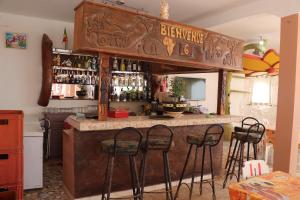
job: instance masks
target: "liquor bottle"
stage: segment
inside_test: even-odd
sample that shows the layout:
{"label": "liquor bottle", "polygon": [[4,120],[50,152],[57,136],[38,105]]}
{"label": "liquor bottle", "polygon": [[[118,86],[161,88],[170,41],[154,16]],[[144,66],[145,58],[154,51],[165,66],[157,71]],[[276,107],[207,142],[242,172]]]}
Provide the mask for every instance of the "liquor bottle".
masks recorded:
{"label": "liquor bottle", "polygon": [[82,72],[81,74],[80,83],[84,85],[86,84],[86,72]]}
{"label": "liquor bottle", "polygon": [[127,69],[127,71],[130,71],[128,72],[132,71],[132,65],[130,60],[128,60]]}
{"label": "liquor bottle", "polygon": [[126,71],[125,66],[124,59],[121,60],[120,71]]}
{"label": "liquor bottle", "polygon": [[113,66],[112,70],[114,71],[118,71],[118,61],[116,57],[114,57]]}
{"label": "liquor bottle", "polygon": [[137,71],[137,67],[136,63],[133,63],[132,67],[132,71],[135,71],[133,72]]}
{"label": "liquor bottle", "polygon": [[74,71],[73,70],[70,78],[70,83],[73,84],[75,83]]}
{"label": "liquor bottle", "polygon": [[89,73],[87,70],[86,75],[86,81],[85,81],[87,85],[90,85],[91,83],[90,71]]}
{"label": "liquor bottle", "polygon": [[95,85],[96,83],[96,78],[93,72],[92,71],[91,81],[91,85]]}
{"label": "liquor bottle", "polygon": [[[78,61],[77,56],[75,56],[72,63],[73,63],[73,67],[76,68],[78,67]],[[66,64],[66,66],[67,66],[67,65]]]}
{"label": "liquor bottle", "polygon": [[58,78],[57,73],[58,69],[53,69],[53,82],[56,83],[57,83],[57,76]]}
{"label": "liquor bottle", "polygon": [[119,77],[119,84],[118,85],[120,86],[124,86],[125,84],[125,78],[124,74],[120,74]]}
{"label": "liquor bottle", "polygon": [[86,57],[84,57],[84,67],[85,69],[89,69],[89,59],[86,55]]}
{"label": "liquor bottle", "polygon": [[115,101],[119,102],[120,101],[120,97],[116,90],[116,88],[114,89],[115,93],[115,98],[114,96]]}
{"label": "liquor bottle", "polygon": [[142,69],[141,65],[140,61],[139,63],[138,61],[138,67],[137,71],[140,72],[141,72],[141,67]]}
{"label": "liquor bottle", "polygon": [[120,101],[122,101],[126,102],[127,101],[126,98],[126,93],[123,89],[122,87],[120,94]]}
{"label": "liquor bottle", "polygon": [[94,70],[96,70],[97,66],[97,59],[98,58],[94,57],[92,59],[92,65],[91,69]]}
{"label": "liquor bottle", "polygon": [[77,64],[77,68],[81,68],[82,67],[82,63],[81,56],[78,56],[77,60],[78,60]]}
{"label": "liquor bottle", "polygon": [[128,86],[129,84],[129,78],[128,74],[125,74],[124,79],[124,86]]}
{"label": "liquor bottle", "polygon": [[[81,78],[80,73],[78,70],[76,73],[75,80],[76,85],[77,84],[81,83]],[[82,72],[81,71],[81,73],[82,73]]]}

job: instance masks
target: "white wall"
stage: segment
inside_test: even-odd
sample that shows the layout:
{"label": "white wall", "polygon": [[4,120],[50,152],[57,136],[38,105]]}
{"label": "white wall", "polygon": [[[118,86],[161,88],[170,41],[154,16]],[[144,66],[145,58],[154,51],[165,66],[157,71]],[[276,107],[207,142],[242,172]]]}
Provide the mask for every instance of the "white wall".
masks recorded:
{"label": "white wall", "polygon": [[[206,80],[206,95],[205,100],[201,101],[196,101],[190,102],[194,105],[202,105],[208,108],[208,111],[211,113],[216,113],[217,111],[217,107],[218,87],[218,73],[196,73],[192,74],[179,74],[174,76],[186,77],[197,78],[202,78]],[[169,76],[172,77],[173,75]]]}
{"label": "white wall", "polygon": [[232,78],[231,86],[231,90],[240,91],[248,91],[249,93],[236,92],[232,92],[230,96],[230,113],[233,115],[237,115],[246,117],[247,116],[251,116],[256,118],[260,121],[265,124],[267,128],[275,129],[276,125],[277,103],[278,77],[278,76],[268,78],[271,80],[271,105],[259,105],[251,104],[252,90],[253,81],[256,79],[255,77],[243,79],[239,78]]}
{"label": "white wall", "polygon": [[[69,39],[69,47],[72,47],[73,37],[73,23],[42,19],[9,14],[0,12],[0,109],[19,109],[24,110],[25,114],[30,114],[39,113],[44,109],[37,104],[41,86],[42,75],[41,46],[42,34],[45,33],[52,39],[54,47],[62,48],[63,46],[62,40],[64,28],[66,27]],[[21,32],[27,34],[27,43],[28,47],[24,50],[20,49],[10,49],[5,47],[5,32]],[[67,105],[75,107],[90,104],[95,104],[95,102],[85,101],[71,101],[66,102],[56,101],[52,101],[49,106],[57,106],[61,104]]]}

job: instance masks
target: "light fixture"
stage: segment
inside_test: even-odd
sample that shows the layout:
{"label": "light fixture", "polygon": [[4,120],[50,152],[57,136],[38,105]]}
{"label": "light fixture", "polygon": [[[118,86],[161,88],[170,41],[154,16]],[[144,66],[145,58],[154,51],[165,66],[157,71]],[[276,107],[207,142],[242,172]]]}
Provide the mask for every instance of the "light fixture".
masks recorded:
{"label": "light fixture", "polygon": [[262,36],[260,36],[259,45],[262,45],[260,46],[264,45],[265,42]]}
{"label": "light fixture", "polygon": [[160,7],[160,17],[163,19],[169,19],[169,5],[167,0],[161,0]]}

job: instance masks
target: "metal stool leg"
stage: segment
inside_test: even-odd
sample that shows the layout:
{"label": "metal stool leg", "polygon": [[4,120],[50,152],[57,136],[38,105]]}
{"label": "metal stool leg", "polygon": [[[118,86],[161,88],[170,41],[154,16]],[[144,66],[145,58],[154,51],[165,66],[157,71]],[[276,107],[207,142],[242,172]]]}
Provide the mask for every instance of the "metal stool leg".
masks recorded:
{"label": "metal stool leg", "polygon": [[248,141],[247,148],[247,161],[249,161],[250,157],[250,143]]}
{"label": "metal stool leg", "polygon": [[[110,198],[111,189],[112,179],[114,164],[114,156],[110,156],[109,154],[109,158],[106,172],[105,176],[105,180],[103,185],[102,194],[102,200],[109,200]],[[106,188],[107,185],[107,190]]]}
{"label": "metal stool leg", "polygon": [[237,140],[234,147],[233,154],[232,153],[231,158],[229,164],[229,168],[228,166],[227,171],[223,184],[223,189],[225,188],[228,178],[230,174],[230,172],[234,158],[234,156],[236,152],[238,141],[239,140]]}
{"label": "metal stool leg", "polygon": [[202,162],[201,167],[201,173],[200,188],[200,195],[202,195],[202,186],[203,180],[204,170],[204,166],[205,154],[205,150],[206,146],[203,146]]}
{"label": "metal stool leg", "polygon": [[108,171],[110,163],[110,156],[109,154],[106,168],[105,174],[102,190],[102,196],[101,200],[105,200],[106,198],[105,196],[106,192],[106,188],[108,176]]}
{"label": "metal stool leg", "polygon": [[254,159],[257,160],[257,145],[253,143]]}
{"label": "metal stool leg", "polygon": [[229,162],[229,160],[231,156],[231,149],[234,137],[232,135],[230,141],[229,149],[226,162],[225,167],[225,169],[227,169]]}
{"label": "metal stool leg", "polygon": [[129,156],[129,162],[131,178],[131,183],[133,194],[133,196],[134,200],[138,200],[137,196],[139,195],[139,185],[137,180],[136,179],[136,172],[134,164],[134,158],[131,156]]}
{"label": "metal stool leg", "polygon": [[168,156],[167,152],[163,152],[164,169],[165,184],[166,186],[165,188],[166,192],[166,196],[167,200],[173,200],[172,186],[171,181],[170,173],[169,168],[169,163]]}
{"label": "metal stool leg", "polygon": [[200,147],[196,146],[195,156],[193,168],[192,174],[191,185],[190,189],[189,200],[191,200],[193,191],[193,188],[195,176],[196,167],[198,154],[198,148]]}
{"label": "metal stool leg", "polygon": [[213,165],[212,154],[211,146],[209,146],[210,157],[210,161],[211,175],[211,185],[213,193],[213,199],[216,199],[215,190],[214,175]]}
{"label": "metal stool leg", "polygon": [[187,156],[185,162],[180,178],[179,183],[177,187],[177,188],[174,199],[175,200],[177,199],[180,188],[182,184],[182,181],[184,177],[185,172],[189,159],[193,145],[191,144],[189,148]]}
{"label": "metal stool leg", "polygon": [[241,171],[243,166],[243,160],[244,148],[244,144],[246,143],[242,142],[240,144],[240,156],[239,161],[238,165],[239,163],[238,168],[238,182],[240,182]]}
{"label": "metal stool leg", "polygon": [[139,179],[137,171],[136,162],[134,157],[133,156],[129,156],[130,166],[132,177],[133,186],[132,188],[133,190],[134,200],[138,200],[141,199],[141,195]]}
{"label": "metal stool leg", "polygon": [[240,147],[240,143],[238,140],[238,148],[236,153],[237,154],[233,155],[234,164],[233,162],[232,170],[230,174],[230,179],[231,181],[234,174],[235,176],[235,171],[237,170],[235,170],[237,162],[239,163],[239,157],[241,148]]}
{"label": "metal stool leg", "polygon": [[140,174],[139,172],[140,176],[141,192],[141,199],[143,199],[144,191],[145,177],[146,163],[146,159],[147,153],[145,152],[143,152],[143,157],[141,163],[140,170]]}

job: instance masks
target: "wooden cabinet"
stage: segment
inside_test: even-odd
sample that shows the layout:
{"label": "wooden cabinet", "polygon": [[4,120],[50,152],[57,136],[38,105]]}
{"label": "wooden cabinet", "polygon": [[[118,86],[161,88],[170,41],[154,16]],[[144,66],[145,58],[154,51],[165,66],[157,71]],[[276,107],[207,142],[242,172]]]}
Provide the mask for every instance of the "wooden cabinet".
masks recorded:
{"label": "wooden cabinet", "polygon": [[61,159],[62,157],[62,133],[64,126],[64,120],[70,115],[74,113],[46,113],[44,117],[50,121],[50,158],[53,159]]}

